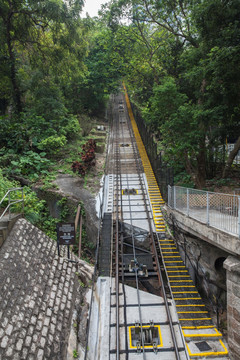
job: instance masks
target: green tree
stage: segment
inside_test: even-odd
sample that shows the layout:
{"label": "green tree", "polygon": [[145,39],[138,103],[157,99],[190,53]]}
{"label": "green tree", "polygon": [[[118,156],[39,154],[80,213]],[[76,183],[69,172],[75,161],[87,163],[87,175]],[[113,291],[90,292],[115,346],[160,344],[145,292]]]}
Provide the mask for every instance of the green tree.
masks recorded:
{"label": "green tree", "polygon": [[61,34],[63,26],[71,28],[75,19],[83,4],[83,0],[77,0],[69,2],[64,2],[61,0],[40,1],[32,0],[28,1],[6,0],[0,0],[0,35],[2,43],[1,50],[1,57],[4,61],[4,74],[10,79],[7,83],[6,92],[9,92],[9,85],[11,85],[10,94],[15,113],[19,113],[23,110],[21,95],[21,88],[20,84],[21,80],[18,76],[18,69],[19,65],[18,52],[21,46],[26,46],[33,47],[41,44],[42,34],[51,31],[54,40],[55,34]]}

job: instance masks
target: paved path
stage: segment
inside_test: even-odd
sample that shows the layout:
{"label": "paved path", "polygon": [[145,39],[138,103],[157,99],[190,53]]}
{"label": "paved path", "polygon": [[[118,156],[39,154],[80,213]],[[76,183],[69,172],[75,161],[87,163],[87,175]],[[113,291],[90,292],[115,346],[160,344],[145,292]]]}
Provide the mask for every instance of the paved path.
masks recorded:
{"label": "paved path", "polygon": [[30,360],[53,359],[65,360],[73,306],[76,295],[76,286],[77,282],[76,265],[58,257],[56,243],[39,230],[24,219],[19,219],[15,225],[10,235],[0,250],[0,360],[12,360],[25,359]]}

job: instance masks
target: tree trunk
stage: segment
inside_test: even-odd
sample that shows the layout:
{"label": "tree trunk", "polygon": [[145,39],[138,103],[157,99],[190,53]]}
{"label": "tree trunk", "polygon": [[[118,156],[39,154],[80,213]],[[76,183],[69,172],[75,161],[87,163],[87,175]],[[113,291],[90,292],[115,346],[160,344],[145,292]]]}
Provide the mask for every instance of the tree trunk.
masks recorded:
{"label": "tree trunk", "polygon": [[228,174],[232,164],[233,164],[234,158],[235,158],[237,154],[240,149],[240,135],[237,141],[234,146],[233,150],[231,151],[229,155],[226,163],[222,174],[222,178],[225,178]]}
{"label": "tree trunk", "polygon": [[187,153],[184,154],[185,162],[185,169],[188,175],[190,175],[192,180],[194,183],[195,185],[196,183],[196,170],[192,164],[189,158]]}
{"label": "tree trunk", "polygon": [[10,67],[10,77],[12,85],[12,94],[15,111],[19,114],[22,110],[21,96],[19,87],[17,83],[16,74],[16,63],[15,56],[12,43],[11,34],[11,18],[10,15],[6,22],[6,34],[8,50],[9,55]]}
{"label": "tree trunk", "polygon": [[205,148],[205,139],[204,139],[201,144],[201,145],[198,156],[197,157],[197,172],[195,184],[198,189],[202,189],[206,184],[206,167]]}

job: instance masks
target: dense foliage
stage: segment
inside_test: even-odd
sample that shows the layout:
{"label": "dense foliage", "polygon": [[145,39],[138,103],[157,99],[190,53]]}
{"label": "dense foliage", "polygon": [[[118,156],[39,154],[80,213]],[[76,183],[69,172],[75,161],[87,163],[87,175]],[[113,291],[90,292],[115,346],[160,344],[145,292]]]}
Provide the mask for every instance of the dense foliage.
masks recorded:
{"label": "dense foliage", "polygon": [[[54,160],[60,158],[66,147],[81,131],[79,124],[80,117],[103,114],[108,95],[118,89],[120,80],[124,78],[132,99],[140,110],[144,119],[155,134],[158,144],[168,164],[174,166],[177,172],[186,171],[197,187],[203,187],[207,178],[211,178],[218,170],[226,175],[240,146],[238,139],[240,131],[240,108],[239,104],[240,84],[240,4],[238,0],[112,0],[103,7],[99,18],[80,18],[84,0],[44,0],[12,1],[0,0],[0,37],[1,41],[0,58],[0,166],[5,174],[28,177],[32,180],[47,174]],[[227,161],[224,151],[226,142],[236,142],[236,148]]]}
{"label": "dense foliage", "polygon": [[197,187],[203,187],[207,178],[211,178],[218,171],[223,171],[226,160],[224,150],[226,142],[236,143],[235,152],[227,163],[229,169],[233,159],[240,147],[240,141],[236,142],[240,133],[240,109],[239,105],[240,79],[240,2],[236,0],[231,1],[225,0],[163,0],[159,1],[147,0],[113,0],[104,13],[106,23],[111,28],[116,43],[115,50],[125,62],[125,79],[133,100],[141,110],[145,120],[160,139],[159,147],[163,150],[166,161],[172,165],[178,170],[184,169],[191,177]]}

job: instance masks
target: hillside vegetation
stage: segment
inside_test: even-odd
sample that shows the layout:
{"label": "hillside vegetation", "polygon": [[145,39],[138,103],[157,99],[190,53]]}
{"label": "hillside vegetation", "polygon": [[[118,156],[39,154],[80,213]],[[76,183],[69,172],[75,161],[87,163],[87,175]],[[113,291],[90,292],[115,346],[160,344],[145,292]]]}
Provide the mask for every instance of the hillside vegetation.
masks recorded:
{"label": "hillside vegetation", "polygon": [[[1,40],[0,59],[0,166],[4,178],[28,178],[31,182],[42,181],[50,184],[53,171],[68,157],[66,171],[71,171],[71,164],[78,159],[74,147],[79,148],[86,140],[84,131],[93,116],[102,117],[110,94],[118,90],[120,80],[124,79],[132,100],[139,110],[143,119],[152,130],[159,149],[168,165],[174,167],[177,181],[190,183],[197,188],[205,188],[209,183],[234,177],[236,188],[239,169],[234,160],[240,146],[240,4],[238,0],[164,0],[160,1],[146,0],[113,0],[103,6],[98,18],[81,18],[83,0],[65,1],[61,0],[25,1],[14,0],[10,1],[0,0],[0,36]],[[235,147],[229,157],[226,150],[227,143],[234,143]]]}

